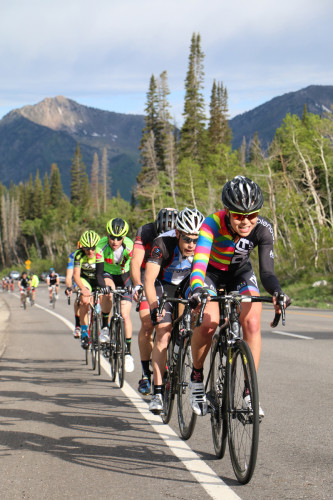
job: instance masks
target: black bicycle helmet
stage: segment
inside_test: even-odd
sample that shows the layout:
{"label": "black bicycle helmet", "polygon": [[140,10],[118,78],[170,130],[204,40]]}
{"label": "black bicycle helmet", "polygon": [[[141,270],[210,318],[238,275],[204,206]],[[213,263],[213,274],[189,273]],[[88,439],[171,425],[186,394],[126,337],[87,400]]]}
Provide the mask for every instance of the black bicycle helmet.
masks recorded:
{"label": "black bicycle helmet", "polygon": [[156,225],[157,233],[160,234],[170,230],[174,229],[178,213],[178,210],[177,210],[173,208],[163,208],[158,212],[156,220]]}
{"label": "black bicycle helmet", "polygon": [[226,208],[231,211],[243,213],[254,212],[258,210],[262,207],[264,201],[261,189],[255,182],[244,176],[237,176],[226,183],[223,188],[222,193],[222,202]]}
{"label": "black bicycle helmet", "polygon": [[178,214],[175,226],[178,230],[184,233],[191,234],[198,234],[201,226],[204,220],[204,215],[196,209],[190,209],[186,207]]}
{"label": "black bicycle helmet", "polygon": [[106,228],[109,235],[116,237],[122,237],[124,238],[128,232],[129,228],[128,223],[124,220],[121,218],[113,218],[107,223],[107,227]]}

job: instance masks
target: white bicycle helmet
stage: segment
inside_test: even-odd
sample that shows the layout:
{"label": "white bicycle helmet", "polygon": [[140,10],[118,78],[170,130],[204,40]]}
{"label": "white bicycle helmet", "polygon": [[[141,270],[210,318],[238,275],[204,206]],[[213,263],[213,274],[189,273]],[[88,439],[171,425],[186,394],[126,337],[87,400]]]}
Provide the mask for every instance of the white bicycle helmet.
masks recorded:
{"label": "white bicycle helmet", "polygon": [[196,209],[190,209],[186,206],[178,215],[176,221],[175,228],[182,232],[189,234],[198,234],[201,226],[204,220],[204,216]]}

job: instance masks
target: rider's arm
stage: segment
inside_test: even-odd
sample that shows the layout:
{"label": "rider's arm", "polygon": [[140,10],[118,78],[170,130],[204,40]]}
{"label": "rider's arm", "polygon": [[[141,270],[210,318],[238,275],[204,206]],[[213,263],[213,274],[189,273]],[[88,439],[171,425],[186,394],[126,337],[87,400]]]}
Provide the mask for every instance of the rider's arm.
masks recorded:
{"label": "rider's arm", "polygon": [[262,284],[266,291],[272,295],[276,292],[282,292],[282,289],[274,271],[274,243],[273,232],[269,223],[266,226],[262,225],[258,228],[259,232],[260,232],[258,244],[259,268],[260,279]]}
{"label": "rider's arm", "polygon": [[142,285],[141,278],[141,266],[144,259],[145,251],[143,247],[134,246],[134,248],[132,258],[130,264],[130,273],[132,282],[134,287],[138,285]]}
{"label": "rider's arm", "polygon": [[145,294],[151,310],[158,307],[158,303],[155,285],[155,282],[159,274],[161,266],[158,264],[149,261],[146,265],[144,284]]}
{"label": "rider's arm", "polygon": [[85,286],[81,279],[81,270],[79,266],[74,266],[74,268],[73,277],[75,282],[79,288],[82,294],[87,296],[90,295],[90,292]]}
{"label": "rider's arm", "polygon": [[67,268],[65,280],[65,284],[67,288],[71,288],[72,287],[73,269],[74,268]]}

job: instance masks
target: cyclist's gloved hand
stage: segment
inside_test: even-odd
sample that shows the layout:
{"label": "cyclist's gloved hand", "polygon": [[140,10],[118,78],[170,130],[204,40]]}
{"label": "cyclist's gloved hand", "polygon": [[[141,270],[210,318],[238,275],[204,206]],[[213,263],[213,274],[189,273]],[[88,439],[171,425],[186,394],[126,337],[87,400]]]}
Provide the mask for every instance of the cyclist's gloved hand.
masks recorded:
{"label": "cyclist's gloved hand", "polygon": [[150,315],[151,319],[153,325],[156,326],[158,323],[157,319],[159,310],[158,308],[154,308],[150,311]]}
{"label": "cyclist's gloved hand", "polygon": [[274,291],[273,297],[275,297],[276,301],[276,306],[282,300],[285,306],[285,308],[289,307],[291,303],[291,300],[289,296],[281,291],[281,292],[276,291],[275,293]]}
{"label": "cyclist's gloved hand", "polygon": [[203,288],[199,287],[195,289],[189,300],[189,302],[191,309],[195,309],[201,302],[202,294],[203,294],[205,290]]}
{"label": "cyclist's gloved hand", "polygon": [[67,297],[72,291],[72,287],[68,287],[64,290],[66,291],[64,292]]}

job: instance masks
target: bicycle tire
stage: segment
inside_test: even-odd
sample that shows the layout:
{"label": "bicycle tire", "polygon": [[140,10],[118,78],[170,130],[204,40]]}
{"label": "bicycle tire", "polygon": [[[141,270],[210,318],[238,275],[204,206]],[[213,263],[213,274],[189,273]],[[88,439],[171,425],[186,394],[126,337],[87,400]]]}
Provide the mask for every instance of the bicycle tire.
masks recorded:
{"label": "bicycle tire", "polygon": [[54,293],[53,291],[52,298],[52,308],[55,309],[56,297],[55,291]]}
{"label": "bicycle tire", "polygon": [[88,356],[89,349],[85,349],[85,362],[87,366],[88,364],[89,354]]}
{"label": "bicycle tire", "polygon": [[96,330],[96,326],[94,318],[92,320],[90,334],[91,343],[90,346],[91,351],[92,369],[94,370],[96,369],[97,361],[97,349]]}
{"label": "bicycle tire", "polygon": [[214,448],[217,458],[221,459],[224,457],[226,448],[228,433],[228,428],[226,414],[226,396],[227,392],[226,387],[226,359],[223,355],[223,349],[215,344],[219,341],[213,337],[211,352],[211,369],[209,391],[209,399],[211,399],[214,406],[211,406],[211,425]]}
{"label": "bicycle tire", "polygon": [[[242,484],[248,483],[252,477],[255,468],[257,456],[259,439],[259,400],[257,379],[254,362],[250,348],[244,340],[237,340],[235,344],[229,348],[228,367],[228,397],[227,395],[228,405],[227,413],[228,419],[228,431],[229,451],[232,464],[237,480]],[[252,405],[252,413],[243,409],[244,381],[246,381],[250,393]]]}
{"label": "bicycle tire", "polygon": [[25,311],[26,309],[26,294],[25,292],[23,299],[23,307]]}
{"label": "bicycle tire", "polygon": [[111,319],[110,328],[109,330],[110,334],[110,345],[109,358],[111,377],[111,381],[114,382],[116,378],[117,368],[117,358],[116,353],[117,345],[116,326],[115,321],[112,317]]}
{"label": "bicycle tire", "polygon": [[97,348],[97,361],[98,375],[101,375],[101,353],[100,334],[100,319],[98,315],[96,315],[94,319],[95,327],[96,344]]}
{"label": "bicycle tire", "polygon": [[179,376],[177,406],[178,420],[179,428],[181,436],[184,440],[188,440],[191,436],[195,427],[197,416],[192,409],[190,401],[190,393],[189,388],[190,378],[193,366],[192,354],[190,340],[186,339],[181,353],[181,357],[179,361]]}
{"label": "bicycle tire", "polygon": [[164,388],[163,397],[163,411],[161,415],[162,420],[164,424],[168,424],[171,418],[174,402],[175,392],[174,388],[175,388],[174,372],[175,368],[172,358],[173,354],[173,344],[172,340],[170,340],[167,351],[167,356],[166,369],[163,378],[163,390]]}
{"label": "bicycle tire", "polygon": [[117,334],[117,347],[116,351],[117,357],[117,365],[118,383],[120,388],[122,388],[124,384],[124,378],[125,373],[124,369],[125,343],[124,320],[121,318],[117,318],[117,326],[116,330]]}

